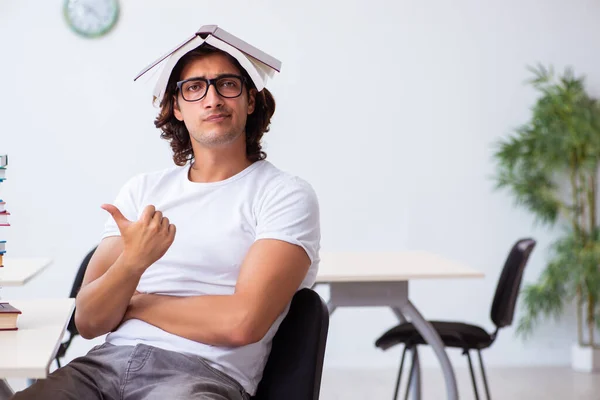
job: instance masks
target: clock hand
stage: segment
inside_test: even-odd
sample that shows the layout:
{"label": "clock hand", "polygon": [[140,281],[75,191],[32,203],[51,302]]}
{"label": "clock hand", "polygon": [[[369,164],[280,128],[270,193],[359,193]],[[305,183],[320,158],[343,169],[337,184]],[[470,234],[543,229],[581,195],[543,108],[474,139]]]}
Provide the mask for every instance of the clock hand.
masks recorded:
{"label": "clock hand", "polygon": [[96,17],[97,19],[101,19],[100,15],[97,12],[94,8],[84,3],[82,4],[85,10]]}

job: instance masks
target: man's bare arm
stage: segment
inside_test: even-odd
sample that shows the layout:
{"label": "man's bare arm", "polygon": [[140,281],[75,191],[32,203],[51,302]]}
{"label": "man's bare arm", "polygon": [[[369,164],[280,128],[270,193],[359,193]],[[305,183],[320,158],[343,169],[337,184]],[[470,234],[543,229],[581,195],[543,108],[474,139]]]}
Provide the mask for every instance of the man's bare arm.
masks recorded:
{"label": "man's bare arm", "polygon": [[218,346],[242,346],[259,341],[265,334],[290,301],[307,273],[311,262],[305,250],[298,246],[282,241],[270,239],[263,239],[254,243],[243,262],[234,295],[211,295],[184,297],[144,294],[134,295],[124,319],[140,319],[171,333],[202,343]]}
{"label": "man's bare arm", "polygon": [[133,268],[127,264],[121,255],[123,246],[121,236],[116,236],[103,239],[96,250],[88,265],[81,288],[76,299],[75,323],[81,336],[87,339],[91,339],[111,331],[116,327],[121,320],[138,283],[141,275],[133,273]]}
{"label": "man's bare arm", "polygon": [[121,236],[105,238],[98,247],[90,261],[80,291],[77,296],[76,301],[75,323],[81,336],[87,339],[94,338],[114,330],[121,321],[144,271],[164,254],[173,242],[175,234],[175,227],[151,206],[146,207],[139,221],[133,222],[127,220],[116,207],[109,205],[104,208],[111,213],[119,228]]}

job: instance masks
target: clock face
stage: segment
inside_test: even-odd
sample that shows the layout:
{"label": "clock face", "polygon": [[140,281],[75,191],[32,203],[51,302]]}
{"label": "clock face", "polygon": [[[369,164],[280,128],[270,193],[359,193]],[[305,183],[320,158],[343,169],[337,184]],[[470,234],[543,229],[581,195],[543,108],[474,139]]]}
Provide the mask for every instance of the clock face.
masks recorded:
{"label": "clock face", "polygon": [[65,0],[64,5],[64,14],[68,24],[77,33],[86,37],[98,37],[103,35],[112,29],[117,21],[119,13],[119,5],[118,0]]}

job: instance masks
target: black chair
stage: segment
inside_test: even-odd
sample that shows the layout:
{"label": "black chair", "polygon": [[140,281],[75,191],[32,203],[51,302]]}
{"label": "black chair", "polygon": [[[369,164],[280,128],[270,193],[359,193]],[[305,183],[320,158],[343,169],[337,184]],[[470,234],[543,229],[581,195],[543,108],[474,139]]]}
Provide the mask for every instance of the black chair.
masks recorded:
{"label": "black chair", "polygon": [[[536,244],[535,240],[527,238],[517,241],[513,246],[506,260],[498,282],[491,309],[491,318],[496,328],[494,332],[490,334],[478,326],[460,322],[430,321],[440,336],[445,346],[453,348],[461,348],[467,357],[476,399],[478,400],[479,396],[469,350],[477,350],[483,380],[487,398],[489,400],[490,396],[481,350],[490,347],[497,337],[499,329],[511,325],[513,320],[517,299],[520,289],[523,272],[530,255]],[[405,322],[385,332],[374,344],[383,351],[401,343],[405,345],[402,356],[393,399],[397,397],[400,384],[405,355],[407,350],[414,352],[417,345],[427,344],[412,323]],[[405,398],[408,398],[408,390],[412,373],[410,376]]]}
{"label": "black chair", "polygon": [[318,294],[311,289],[306,288],[297,292],[293,297],[289,311],[279,328],[273,339],[272,348],[256,393],[253,400],[318,400],[320,391],[322,371],[329,323],[329,314],[326,304]]}
{"label": "black chair", "polygon": [[[75,314],[74,311],[67,326],[67,331],[69,335],[66,341],[62,342],[59,347],[55,359],[58,367],[61,367],[60,359],[65,356],[66,352],[75,336],[79,335],[75,323]],[[96,246],[85,256],[79,268],[71,289],[70,298],[75,298],[80,290],[86,270],[90,260],[96,249]]]}

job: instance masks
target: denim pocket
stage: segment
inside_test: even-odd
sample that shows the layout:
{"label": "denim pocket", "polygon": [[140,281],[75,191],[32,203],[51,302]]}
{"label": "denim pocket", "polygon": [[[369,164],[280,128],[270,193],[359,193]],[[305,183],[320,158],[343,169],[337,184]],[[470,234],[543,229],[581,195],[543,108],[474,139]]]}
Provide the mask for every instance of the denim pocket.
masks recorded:
{"label": "denim pocket", "polygon": [[240,392],[244,400],[249,400],[250,397],[241,384],[236,380],[230,376],[223,372],[213,367],[203,358],[198,356],[194,356],[195,359],[199,361],[202,365],[220,381],[224,383],[232,385],[234,388]]}

